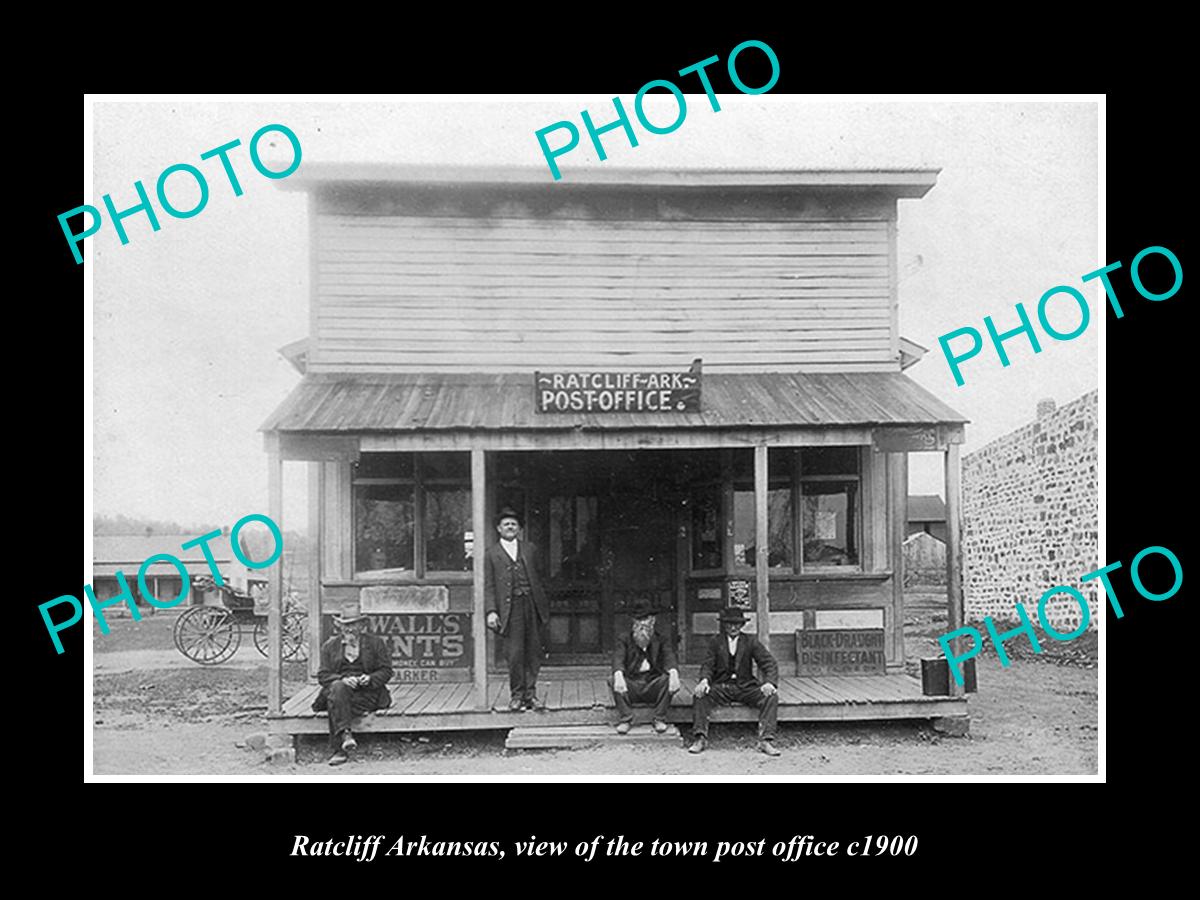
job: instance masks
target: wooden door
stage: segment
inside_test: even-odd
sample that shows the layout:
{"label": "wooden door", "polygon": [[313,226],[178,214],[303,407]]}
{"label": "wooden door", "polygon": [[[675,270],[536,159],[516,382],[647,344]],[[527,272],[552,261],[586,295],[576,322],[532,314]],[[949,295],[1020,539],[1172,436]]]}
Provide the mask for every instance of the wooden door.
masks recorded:
{"label": "wooden door", "polygon": [[608,499],[604,528],[606,569],[604,573],[605,602],[603,606],[608,615],[604,626],[607,647],[611,648],[616,634],[628,630],[630,626],[628,611],[638,596],[647,595],[658,610],[657,625],[659,632],[673,640],[676,597],[676,532],[677,512],[675,504],[652,486],[633,484],[630,490],[614,492]]}

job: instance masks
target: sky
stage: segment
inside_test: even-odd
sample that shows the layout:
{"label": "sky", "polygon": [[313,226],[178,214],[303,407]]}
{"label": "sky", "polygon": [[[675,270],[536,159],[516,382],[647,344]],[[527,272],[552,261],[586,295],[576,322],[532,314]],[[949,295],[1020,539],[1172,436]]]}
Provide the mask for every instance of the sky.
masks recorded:
{"label": "sky", "polygon": [[[267,458],[258,428],[301,378],[276,350],[308,334],[308,231],[305,194],[283,191],[252,167],[246,146],[263,124],[284,123],[298,135],[306,162],[376,162],[545,166],[534,132],[587,109],[598,124],[611,119],[611,96],[555,96],[477,101],[449,97],[307,103],[288,98],[237,102],[95,100],[92,109],[93,180],[86,202],[101,208],[106,193],[119,211],[137,204],[134,182],[140,179],[152,196],[159,173],[175,163],[189,163],[204,171],[211,191],[206,207],[192,218],[174,219],[159,211],[161,229],[155,233],[143,213],[124,219],[130,243],[122,246],[110,222],[86,242],[93,289],[93,513],[230,525],[246,514],[267,511]],[[907,374],[968,418],[966,454],[1032,420],[1042,397],[1064,404],[1097,387],[1099,328],[1105,302],[1097,281],[1083,286],[1080,276],[1102,266],[1098,238],[1098,111],[1096,102],[899,102],[813,99],[768,93],[760,96],[718,95],[722,110],[714,113],[703,95],[690,95],[684,124],[667,136],[639,132],[639,147],[631,148],[618,130],[605,138],[608,160],[600,162],[588,141],[558,160],[565,180],[584,167],[807,169],[940,167],[937,185],[923,198],[899,201],[898,260],[901,335],[930,350]],[[937,337],[991,316],[1002,332],[1019,324],[1014,306],[1021,301],[1034,321],[1039,297],[1056,285],[1075,286],[1089,301],[1093,322],[1079,338],[1061,343],[1042,335],[1039,355],[1022,336],[1005,343],[1012,363],[1004,369],[990,347],[963,366],[965,385],[955,386]],[[304,528],[307,520],[305,464],[285,464],[284,528]],[[910,459],[910,493],[942,493],[941,455],[915,453]],[[217,160],[200,161],[200,154],[234,139],[243,142],[229,154],[245,193],[235,198]],[[199,196],[186,173],[169,180],[169,198],[179,209],[191,208]],[[1050,322],[1068,332],[1079,322],[1079,310],[1060,298],[1050,307]],[[264,140],[263,159],[270,168],[289,160],[287,142],[275,133]],[[648,97],[649,120],[666,124],[677,115],[673,99]]]}

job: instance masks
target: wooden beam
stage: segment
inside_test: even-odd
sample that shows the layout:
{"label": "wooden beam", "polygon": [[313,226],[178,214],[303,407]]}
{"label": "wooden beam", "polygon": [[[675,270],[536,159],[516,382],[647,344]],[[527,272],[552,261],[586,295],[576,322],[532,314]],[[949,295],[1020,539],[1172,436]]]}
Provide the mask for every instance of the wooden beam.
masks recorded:
{"label": "wooden beam", "polygon": [[308,673],[310,679],[315,680],[318,672],[321,637],[321,599],[320,595],[321,577],[322,544],[324,539],[323,517],[324,467],[321,462],[308,462],[308,490],[309,512],[308,532],[309,548],[308,573]]}
{"label": "wooden beam", "polygon": [[769,608],[769,568],[768,477],[768,448],[766,444],[758,444],[754,449],[755,522],[756,530],[756,596],[757,630],[759,639],[769,646],[770,629]]}
{"label": "wooden beam", "polygon": [[890,213],[887,224],[888,252],[888,280],[890,304],[890,336],[889,347],[892,358],[899,362],[901,357],[900,348],[899,323],[899,314],[897,250],[897,214],[896,203],[891,203],[890,208]]}
{"label": "wooden beam", "polygon": [[486,612],[484,554],[486,545],[487,521],[486,513],[487,483],[485,452],[481,449],[472,449],[471,455],[473,534],[472,550],[473,570],[473,617],[472,621],[474,685],[477,709],[488,709]]}
{"label": "wooden beam", "polygon": [[[270,587],[268,621],[268,674],[267,715],[279,715],[282,709],[281,648],[281,619],[282,611],[283,569],[282,556],[270,569]],[[268,451],[268,515],[282,532],[284,527],[282,517],[282,500],[283,462],[276,442]]]}
{"label": "wooden beam", "polygon": [[676,552],[674,582],[676,602],[675,626],[678,639],[677,652],[680,660],[686,660],[689,643],[690,625],[688,615],[688,604],[687,589],[691,558],[691,550],[692,524],[690,519],[692,508],[690,504],[676,508]]}
{"label": "wooden beam", "polygon": [[[948,618],[949,631],[963,627],[964,616],[961,575],[961,487],[960,444],[950,444],[944,453],[947,531],[946,549]],[[951,697],[963,696],[963,687],[951,674],[949,680]],[[961,655],[961,637],[956,637],[950,642],[955,656]]]}
{"label": "wooden beam", "polygon": [[889,664],[902,664],[904,657],[904,605],[903,596],[904,586],[903,547],[907,526],[907,464],[908,458],[906,453],[888,453],[888,476],[890,492],[889,548],[890,566],[892,573],[892,601],[890,613],[890,626],[891,650]]}
{"label": "wooden beam", "polygon": [[383,434],[360,434],[360,452],[423,451],[460,451],[478,448],[493,451],[559,450],[563,449],[600,450],[750,448],[759,444],[783,446],[872,445],[872,427],[805,428],[776,428],[759,430],[659,429],[644,431],[589,431],[569,429],[559,431],[521,432],[483,431],[411,432]]}
{"label": "wooden beam", "polygon": [[291,461],[337,461],[342,460],[357,461],[360,455],[358,434],[315,434],[281,433],[279,437],[279,447],[282,458]]}

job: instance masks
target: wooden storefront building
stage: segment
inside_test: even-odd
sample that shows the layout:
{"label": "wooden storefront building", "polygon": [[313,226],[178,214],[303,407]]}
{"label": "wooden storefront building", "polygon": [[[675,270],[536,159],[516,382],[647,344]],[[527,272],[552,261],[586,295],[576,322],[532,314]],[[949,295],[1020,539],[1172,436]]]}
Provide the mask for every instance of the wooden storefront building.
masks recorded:
{"label": "wooden storefront building", "polygon": [[[609,658],[633,597],[651,594],[686,666],[671,718],[690,720],[690,685],[722,605],[741,605],[781,662],[781,720],[964,717],[964,696],[927,697],[904,669],[902,545],[906,532],[907,452],[938,451],[945,455],[951,627],[962,619],[957,575],[958,453],[966,420],[901,372],[918,358],[897,331],[896,210],[898,200],[923,196],[936,182],[936,171],[669,171],[596,168],[553,183],[538,169],[306,165],[280,187],[307,192],[310,230],[311,335],[288,349],[304,378],[263,426],[270,459],[271,516],[280,522],[283,462],[306,461],[318,558],[311,567],[312,663],[333,612],[362,610],[394,649],[393,707],[363,724],[369,731],[607,722]],[[484,626],[482,549],[495,540],[494,512],[507,505],[524,512],[524,538],[537,546],[551,607],[544,715],[509,714],[502,645]],[[278,731],[322,731],[326,722],[308,710],[316,685],[283,698],[277,656],[273,656],[268,711]],[[717,718],[752,717],[755,711],[733,707]]]}

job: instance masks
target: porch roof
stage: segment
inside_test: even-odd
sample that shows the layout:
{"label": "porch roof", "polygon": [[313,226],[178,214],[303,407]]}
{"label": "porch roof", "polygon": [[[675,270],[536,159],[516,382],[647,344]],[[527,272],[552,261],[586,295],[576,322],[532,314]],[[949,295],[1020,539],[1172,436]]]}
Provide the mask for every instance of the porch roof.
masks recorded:
{"label": "porch roof", "polygon": [[260,431],[337,434],[436,431],[533,431],[682,429],[728,429],[754,427],[839,427],[852,426],[962,424],[968,420],[902,373],[771,373],[703,375],[701,410],[692,412],[537,413],[531,373],[468,374],[308,374],[264,423]]}

